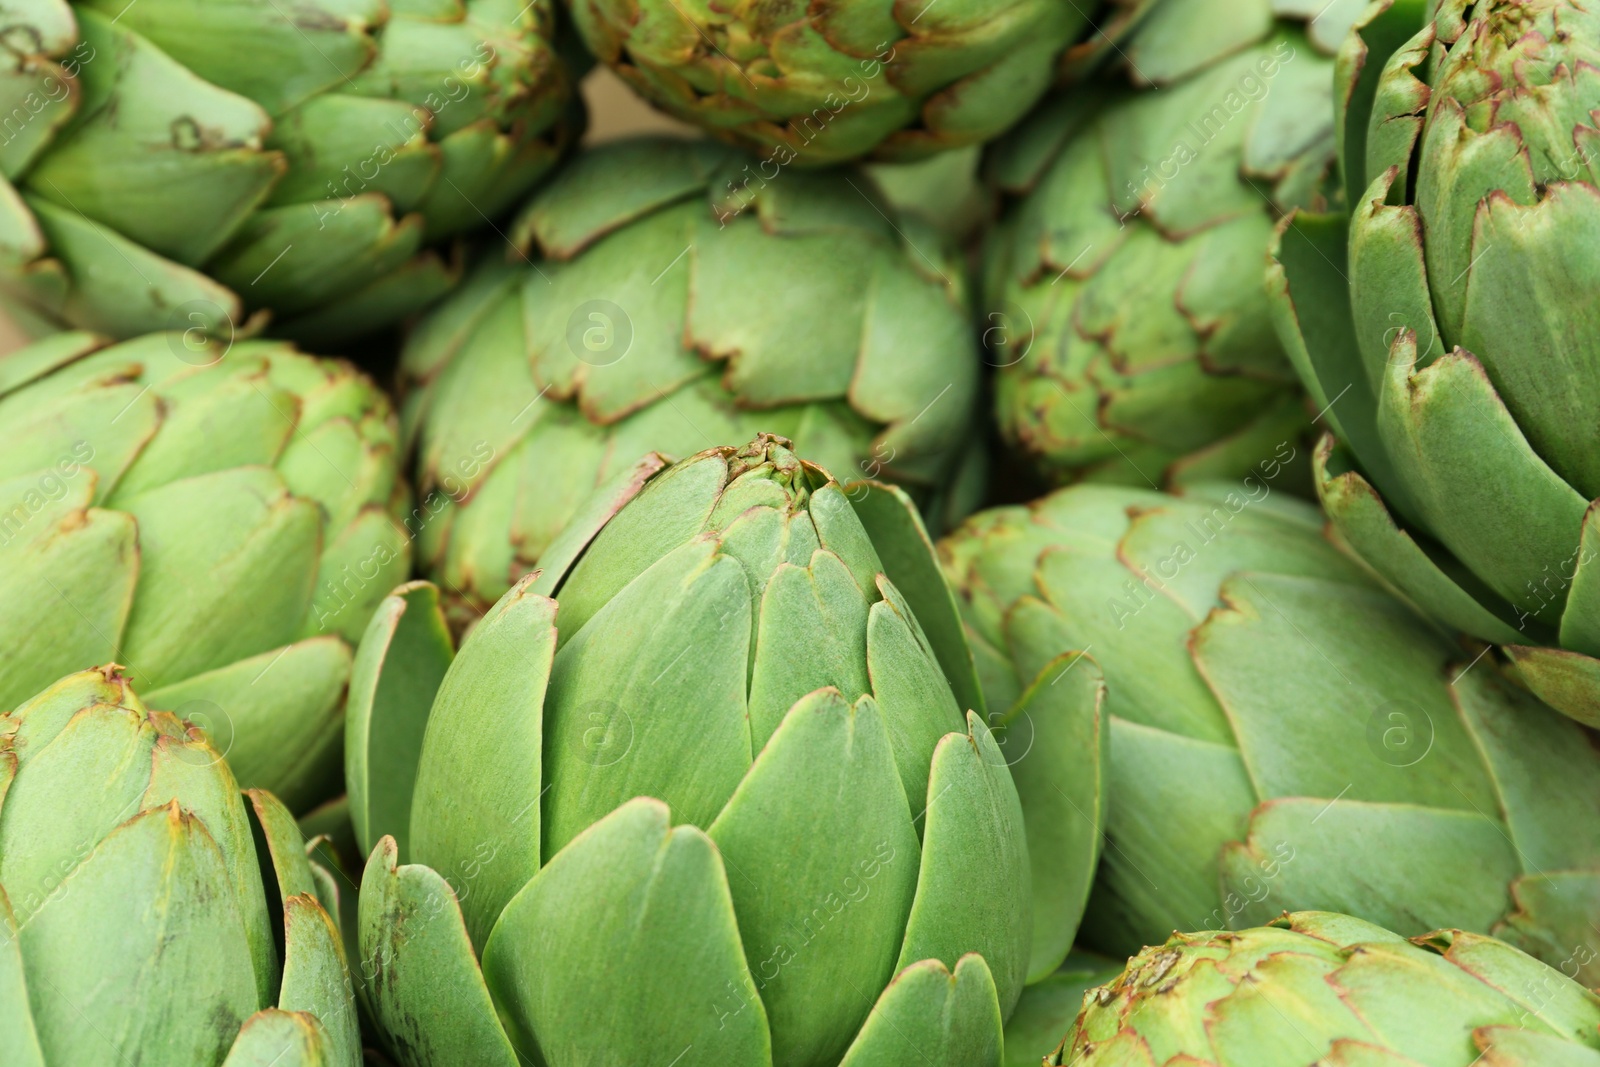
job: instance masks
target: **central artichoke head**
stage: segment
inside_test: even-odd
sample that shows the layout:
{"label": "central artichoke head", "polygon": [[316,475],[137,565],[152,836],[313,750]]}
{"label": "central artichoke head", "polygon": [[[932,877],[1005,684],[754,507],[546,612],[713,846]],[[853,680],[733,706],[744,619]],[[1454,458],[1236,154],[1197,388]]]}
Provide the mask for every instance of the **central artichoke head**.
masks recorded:
{"label": "central artichoke head", "polygon": [[[916,512],[902,493],[874,483],[841,484],[772,435],[739,447],[714,448],[672,465],[652,454],[599,494],[527,575],[480,620],[454,656],[435,588],[416,583],[387,600],[362,642],[347,740],[347,774],[357,835],[372,852],[363,886],[363,950],[382,1028],[397,1042],[434,1014],[424,941],[448,936],[464,970],[481,971],[486,1030],[552,1064],[643,1062],[653,1050],[695,1048],[687,1062],[836,1065],[848,1049],[894,1045],[901,1028],[928,1042],[927,1021],[951,1016],[976,1045],[998,1051],[999,1023],[1017,1001],[1033,949],[1028,854],[1015,784],[984,719],[957,618]],[[479,1048],[465,1055],[417,1054],[411,1064],[501,1063]],[[937,1063],[990,1062],[961,1043]],[[929,1013],[910,1022],[890,999]],[[874,1011],[900,1021],[873,1025]]]}

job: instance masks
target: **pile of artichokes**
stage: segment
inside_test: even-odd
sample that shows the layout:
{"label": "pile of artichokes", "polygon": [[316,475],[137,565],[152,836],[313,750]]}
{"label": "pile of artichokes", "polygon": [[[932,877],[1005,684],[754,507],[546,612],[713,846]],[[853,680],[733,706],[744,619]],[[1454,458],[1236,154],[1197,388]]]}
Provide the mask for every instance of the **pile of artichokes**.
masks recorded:
{"label": "pile of artichokes", "polygon": [[0,1067],[1594,1067],[1600,1067],[1600,591],[1600,82],[1600,14],[1580,0],[314,0],[16,0],[0,19],[0,811]]}

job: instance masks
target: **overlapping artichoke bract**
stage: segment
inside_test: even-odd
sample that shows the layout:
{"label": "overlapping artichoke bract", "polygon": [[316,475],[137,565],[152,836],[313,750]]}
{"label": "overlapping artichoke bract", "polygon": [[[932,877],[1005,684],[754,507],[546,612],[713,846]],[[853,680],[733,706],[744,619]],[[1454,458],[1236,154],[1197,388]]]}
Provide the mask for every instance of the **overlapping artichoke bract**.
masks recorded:
{"label": "overlapping artichoke bract", "polygon": [[1553,965],[1575,967],[1594,985],[1600,969],[1600,744],[1593,733],[1544,706],[1430,627],[1326,541],[1315,509],[1281,496],[1197,486],[1185,498],[1109,486],[1076,486],[1029,505],[980,513],[941,544],[944,561],[962,606],[989,708],[1002,711],[1063,652],[1080,651],[1105,673],[1110,778],[1106,841],[1084,925],[1085,942],[1112,954],[1131,953],[1178,930],[1251,926],[1286,910],[1312,908],[1344,911],[1408,934],[1451,925],[1503,937]]}
{"label": "overlapping artichoke bract", "polygon": [[337,791],[342,711],[354,643],[386,591],[409,574],[410,540],[400,522],[407,491],[397,476],[395,419],[385,395],[347,363],[311,358],[277,342],[224,343],[181,334],[159,334],[108,346],[94,335],[65,332],[0,359],[0,707],[12,707],[58,676],[96,662],[120,661],[148,704],[201,724],[246,786],[271,789],[296,811]]}
{"label": "overlapping artichoke bract", "polygon": [[1380,927],[1339,913],[1303,912],[1284,916],[1268,926],[1231,933],[1174,934],[1165,944],[1143,950],[1116,981],[1088,994],[1079,1021],[1046,1064],[1080,1067],[1150,1067],[1179,1062],[1197,1067],[1254,1064],[1290,1067],[1429,1064],[1435,1067],[1600,1067],[1600,997],[1557,970],[1496,939],[1449,928],[1408,939]]}
{"label": "overlapping artichoke bract", "polygon": [[[998,1065],[1002,1028],[1043,942],[1064,956],[1075,926],[1031,922],[1029,877],[1087,880],[1088,853],[1029,855],[1017,789],[986,723],[954,607],[914,509],[901,493],[868,483],[845,487],[765,436],[740,449],[716,448],[663,470],[659,457],[640,464],[626,492],[594,500],[589,517],[477,624],[454,659],[435,587],[421,582],[401,588],[377,613],[359,650],[345,758],[353,821],[369,859],[361,894],[361,972],[384,1040],[405,1065],[632,1062],[680,1056],[680,1064],[898,1064]],[[1094,728],[1093,711],[1060,703],[1040,718]],[[1065,752],[1051,779],[1074,789]]]}
{"label": "overlapping artichoke bract", "polygon": [[311,866],[292,816],[270,792],[240,789],[224,760],[197,728],[166,712],[149,710],[115,665],[66,676],[0,718],[0,1056],[9,1067],[136,1063],[199,1067],[272,1063],[278,1067],[356,1067],[362,1057],[352,986],[338,932],[325,905],[337,892],[327,873]]}
{"label": "overlapping artichoke bract", "polygon": [[1342,160],[1352,216],[1300,216],[1285,226],[1269,278],[1281,334],[1332,432],[1315,457],[1318,493],[1343,538],[1391,584],[1441,623],[1497,645],[1521,682],[1553,706],[1594,727],[1600,724],[1600,609],[1594,500],[1599,495],[1600,328],[1590,310],[1600,273],[1600,165],[1596,164],[1600,101],[1600,15],[1592,5],[1556,0],[1442,2],[1431,22],[1419,0],[1375,5],[1346,43],[1339,65]]}
{"label": "overlapping artichoke bract", "polygon": [[894,217],[860,173],[761,175],[757,161],[712,143],[650,139],[611,144],[581,155],[533,199],[511,235],[537,261],[486,267],[422,323],[402,355],[404,436],[416,446],[422,572],[440,584],[458,622],[477,617],[532,567],[588,495],[650,450],[679,458],[763,432],[782,434],[826,470],[896,481],[914,490],[932,520],[969,513],[981,488],[982,457],[971,436],[980,364],[960,263],[930,228]]}
{"label": "overlapping artichoke bract", "polygon": [[0,281],[9,294],[71,325],[123,337],[159,330],[200,327],[226,337],[253,312],[270,311],[278,334],[327,344],[395,321],[448,290],[460,268],[426,246],[476,228],[507,209],[550,169],[575,132],[570,73],[551,47],[555,0],[299,0],[294,4],[168,0],[19,0],[9,6],[0,44],[9,60],[0,88]]}
{"label": "overlapping artichoke bract", "polygon": [[889,0],[815,0],[808,4],[738,0],[725,4],[668,0],[569,0],[575,26],[591,51],[657,107],[782,166],[833,163],[861,158],[912,159],[992,139],[1022,116],[1055,79],[1058,55],[1087,31],[1096,4],[1041,0],[975,0],[957,5]]}
{"label": "overlapping artichoke bract", "polygon": [[[1115,45],[1116,69],[1133,87],[1108,77],[1082,83],[1051,98],[992,150],[991,179],[1018,199],[995,229],[985,256],[986,336],[997,371],[996,408],[1002,434],[1056,482],[1089,480],[1164,487],[1253,474],[1277,478],[1296,455],[1308,421],[1300,387],[1275,337],[1265,295],[1237,279],[1253,276],[1271,239],[1273,220],[1294,207],[1322,205],[1333,190],[1331,54],[1362,2],[1336,0],[1307,25],[1308,5],[1271,0],[1159,0]],[[1294,477],[1303,482],[1303,452]]]}

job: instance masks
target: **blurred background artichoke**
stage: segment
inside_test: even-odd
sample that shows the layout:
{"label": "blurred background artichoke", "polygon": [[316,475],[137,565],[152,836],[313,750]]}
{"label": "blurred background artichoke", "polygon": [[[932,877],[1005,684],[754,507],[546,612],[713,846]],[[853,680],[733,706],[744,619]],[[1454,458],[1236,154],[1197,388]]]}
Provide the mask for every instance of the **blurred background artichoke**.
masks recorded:
{"label": "blurred background artichoke", "polygon": [[397,320],[447,291],[461,269],[439,241],[489,225],[551,169],[582,123],[572,104],[572,72],[554,49],[555,0],[386,0],[192,3],[185,0],[22,0],[9,6],[0,44],[9,60],[0,93],[0,287],[32,313],[120,337],[161,330],[198,328],[227,337],[257,311],[270,313],[275,334],[330,345]]}
{"label": "blurred background artichoke", "polygon": [[817,463],[842,477],[880,477],[911,489],[936,527],[970,512],[983,489],[983,447],[973,434],[980,372],[962,263],[939,232],[916,218],[896,218],[869,177],[859,172],[761,174],[753,160],[713,143],[646,139],[614,143],[582,153],[531,201],[511,232],[524,254],[508,265],[488,264],[420,324],[401,356],[403,428],[415,448],[420,511],[419,562],[463,620],[482,612],[536,562],[590,494],[651,450],[679,458],[760,432],[783,434]]}

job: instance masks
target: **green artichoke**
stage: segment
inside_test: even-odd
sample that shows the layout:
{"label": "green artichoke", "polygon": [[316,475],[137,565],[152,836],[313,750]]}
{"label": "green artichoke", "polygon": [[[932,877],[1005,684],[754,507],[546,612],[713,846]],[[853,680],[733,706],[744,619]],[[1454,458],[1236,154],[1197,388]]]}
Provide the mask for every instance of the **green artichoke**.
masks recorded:
{"label": "green artichoke", "polygon": [[[967,1067],[1000,1064],[1002,1026],[1031,970],[1051,971],[1065,955],[1077,920],[1054,907],[1032,923],[1029,879],[1056,891],[1069,880],[1086,886],[1094,831],[1081,836],[1082,849],[1031,853],[1007,761],[986,725],[954,607],[913,507],[896,491],[865,483],[846,488],[766,436],[741,449],[715,448],[662,471],[658,456],[639,464],[626,492],[593,500],[585,520],[475,626],[455,659],[434,586],[402,586],[376,614],[358,654],[345,756],[352,815],[361,847],[372,847],[360,895],[361,972],[383,1040],[405,1065],[610,1063],[888,1065],[911,1062]],[[1066,686],[1033,709],[1057,758],[1043,794],[1079,790],[1065,769],[1073,745],[1092,740],[1097,707]]]}
{"label": "green artichoke", "polygon": [[67,332],[0,358],[0,423],[8,430],[0,452],[0,707],[11,707],[63,674],[95,662],[122,662],[147,702],[205,727],[243,785],[270,789],[297,811],[337,790],[342,711],[354,643],[386,591],[409,574],[410,540],[399,519],[406,496],[397,474],[395,420],[384,395],[346,363],[309,358],[278,342],[223,343],[194,335],[153,335],[109,347],[92,335]]}
{"label": "green artichoke", "polygon": [[0,719],[0,1059],[9,1067],[60,1067],[81,1064],[158,1064],[162,1067],[356,1067],[361,1057],[356,1011],[339,935],[322,901],[333,891],[324,872],[311,867],[293,818],[272,794],[249,789],[246,804],[227,765],[197,729],[166,712],[148,710],[116,666],[66,676]]}
{"label": "green artichoke", "polygon": [[[1295,375],[1275,338],[1266,296],[1238,279],[1252,277],[1271,239],[1274,220],[1293,207],[1321,205],[1333,188],[1332,53],[1362,0],[1307,4],[1287,0],[1156,0],[1112,52],[1134,86],[1100,77],[1051,98],[992,151],[991,179],[1016,198],[994,232],[985,256],[986,336],[997,371],[996,408],[1003,437],[1058,483],[1084,479],[1152,487],[1251,475],[1277,480],[1296,456],[1309,419]],[[1279,487],[1303,479],[1303,459]]]}
{"label": "green artichoke", "polygon": [[1600,494],[1600,322],[1592,311],[1600,273],[1600,75],[1600,11],[1569,0],[1445,0],[1429,21],[1419,0],[1377,4],[1345,46],[1339,66],[1343,164],[1352,217],[1302,216],[1286,227],[1269,280],[1283,337],[1337,440],[1325,439],[1314,462],[1319,495],[1342,536],[1384,578],[1438,621],[1499,646],[1518,678],[1546,702],[1592,726],[1600,726],[1600,567],[1594,560],[1600,520],[1591,502]]}
{"label": "green artichoke", "polygon": [[723,4],[669,0],[569,0],[574,24],[590,51],[656,106],[729,142],[758,153],[772,166],[834,163],[866,157],[906,160],[989,140],[1019,119],[1054,81],[1058,56],[1088,28],[1094,4],[1044,0],[971,0],[949,5],[911,0],[738,0]]}
{"label": "green artichoke", "polygon": [[483,225],[519,199],[553,164],[573,133],[571,76],[551,47],[555,0],[297,0],[291,6],[245,0],[14,0],[0,38],[8,63],[0,83],[0,283],[14,296],[74,325],[123,337],[159,330],[200,327],[225,336],[251,312],[269,311],[282,335],[329,342],[396,320],[450,288],[459,270],[424,246]]}
{"label": "green artichoke", "polygon": [[404,438],[414,442],[422,513],[418,548],[424,573],[439,583],[458,622],[481,614],[533,566],[591,492],[652,450],[679,458],[768,431],[784,435],[825,469],[889,478],[912,488],[932,516],[967,514],[981,486],[982,458],[970,441],[980,363],[960,266],[931,229],[887,215],[870,181],[858,174],[786,174],[767,182],[754,160],[712,143],[644,140],[616,143],[582,154],[532,200],[511,236],[541,260],[485,268],[419,326],[402,355]]}
{"label": "green artichoke", "polygon": [[1309,505],[1263,492],[1198,488],[1183,498],[1128,488],[1084,485],[1061,490],[1031,505],[981,512],[941,544],[947,572],[959,594],[989,708],[1006,709],[1048,662],[1079,651],[1104,670],[1109,749],[1107,838],[1083,930],[1087,944],[1123,956],[1179,930],[1256,926],[1284,910],[1337,909],[1409,934],[1448,925],[1497,935],[1556,966],[1575,957],[1587,982],[1600,985],[1600,741],[1432,630],[1322,537],[1322,519]]}
{"label": "green artichoke", "polygon": [[1366,922],[1335,913],[1304,912],[1283,917],[1271,925],[1235,933],[1174,934],[1164,945],[1141,951],[1116,981],[1088,994],[1076,1025],[1046,1064],[1079,1067],[1222,1067],[1408,1067],[1600,1067],[1600,998],[1565,975],[1492,938],[1456,930],[1440,930],[1409,940]]}

